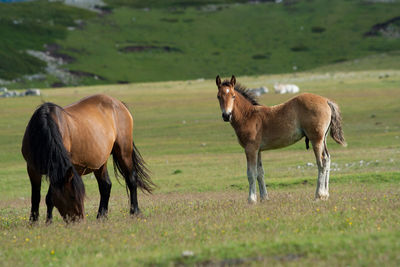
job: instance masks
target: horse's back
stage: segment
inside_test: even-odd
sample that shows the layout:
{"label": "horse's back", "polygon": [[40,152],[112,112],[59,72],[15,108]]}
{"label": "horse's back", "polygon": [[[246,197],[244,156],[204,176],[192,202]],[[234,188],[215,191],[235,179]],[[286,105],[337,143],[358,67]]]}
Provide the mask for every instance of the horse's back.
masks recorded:
{"label": "horse's back", "polygon": [[122,102],[109,96],[101,94],[91,96],[87,97],[77,102],[65,107],[68,121],[68,136],[64,139],[64,143],[71,156],[72,161],[77,165],[91,169],[98,169],[106,162],[121,131],[123,131],[126,139],[131,139],[133,124],[132,118],[129,112]]}

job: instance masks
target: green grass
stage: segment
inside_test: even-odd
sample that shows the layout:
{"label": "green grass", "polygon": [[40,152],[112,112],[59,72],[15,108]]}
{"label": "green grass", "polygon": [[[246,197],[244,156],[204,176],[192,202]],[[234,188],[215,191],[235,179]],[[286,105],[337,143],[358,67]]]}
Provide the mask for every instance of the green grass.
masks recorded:
{"label": "green grass", "polygon": [[[400,153],[399,92],[400,72],[396,70],[381,71],[339,72],[328,74],[321,72],[251,77],[237,77],[238,81],[250,87],[265,85],[271,88],[276,80],[297,83],[301,90],[323,95],[335,100],[342,111],[347,148],[340,147],[329,138],[328,146],[332,159],[330,198],[327,202],[313,200],[317,172],[316,167],[307,166],[308,162],[315,163],[313,152],[305,150],[305,145],[302,141],[285,149],[263,152],[263,161],[270,200],[256,205],[247,205],[248,184],[246,176],[245,156],[235,137],[232,127],[222,121],[216,97],[217,91],[214,80],[114,85],[45,90],[42,99],[38,97],[0,99],[0,261],[5,265],[70,265],[77,266],[100,265],[177,265],[181,264],[240,265],[361,266],[396,266],[400,260],[398,253],[400,246],[399,237]],[[86,222],[66,226],[55,209],[54,225],[46,226],[44,196],[47,190],[47,182],[43,182],[40,224],[31,228],[28,223],[30,204],[30,186],[20,149],[23,132],[34,108],[45,100],[65,105],[93,93],[106,93],[126,102],[133,114],[135,123],[134,136],[135,142],[152,172],[152,177],[158,188],[152,196],[139,193],[139,204],[143,212],[141,217],[131,218],[128,213],[128,200],[124,186],[119,185],[111,172],[113,186],[111,194],[109,219],[101,222],[96,220],[99,196],[96,180],[91,174],[84,177],[88,197],[85,202]],[[261,104],[272,105],[286,101],[290,96],[270,93],[260,97]],[[192,251],[194,256],[182,257],[184,250]],[[380,78],[383,73],[389,77]]]}
{"label": "green grass", "polygon": [[[399,2],[368,4],[364,1],[295,1],[291,4],[264,3],[260,4],[233,4],[229,0],[203,1],[108,1],[113,13],[102,16],[89,15],[78,9],[54,4],[52,15],[39,24],[33,19],[30,24],[24,23],[13,25],[7,18],[8,28],[4,31],[8,36],[9,44],[0,50],[4,57],[0,77],[15,77],[17,71],[29,73],[37,71],[36,59],[28,58],[23,54],[7,53],[14,43],[22,43],[16,51],[27,49],[42,49],[41,44],[56,41],[61,47],[60,52],[71,56],[77,60],[65,66],[68,70],[83,71],[104,78],[82,77],[78,84],[86,85],[213,78],[218,74],[225,75],[258,75],[280,73],[291,73],[318,68],[332,69],[331,64],[340,65],[342,70],[400,69],[399,56],[400,39],[382,37],[363,37],[375,24],[384,22],[398,15]],[[28,86],[48,87],[58,79],[50,76],[44,81],[21,81],[7,86],[11,88],[20,88]],[[41,8],[30,7],[36,2],[8,5],[16,8],[4,11],[18,18],[25,9],[34,10]],[[83,29],[77,28],[73,31],[66,31],[66,26],[77,26],[72,22],[77,18],[85,20]],[[144,51],[124,52],[124,47],[147,47]],[[9,67],[14,57],[19,67]],[[27,34],[24,27],[34,27]],[[63,16],[58,20],[54,19],[60,12]],[[209,6],[208,3],[216,3],[218,6]],[[43,12],[47,12],[47,7],[43,6]],[[48,24],[54,20],[55,26]],[[44,29],[49,34],[41,34]],[[40,15],[34,12],[33,17]],[[31,42],[31,47],[25,44]],[[383,55],[385,59],[378,60]],[[370,60],[374,56],[379,58]]]}

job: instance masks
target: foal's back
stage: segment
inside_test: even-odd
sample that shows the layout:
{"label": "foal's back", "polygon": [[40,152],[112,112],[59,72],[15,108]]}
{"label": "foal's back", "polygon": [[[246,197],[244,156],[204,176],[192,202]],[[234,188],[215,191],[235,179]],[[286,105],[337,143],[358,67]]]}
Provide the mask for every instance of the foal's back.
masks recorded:
{"label": "foal's back", "polygon": [[304,93],[292,98],[286,102],[278,105],[269,107],[261,106],[257,107],[262,118],[263,129],[261,149],[263,150],[274,149],[291,145],[298,141],[306,135],[311,140],[318,137],[319,138],[321,134],[325,134],[329,127],[331,114],[331,110],[328,104],[329,99],[310,93]]}

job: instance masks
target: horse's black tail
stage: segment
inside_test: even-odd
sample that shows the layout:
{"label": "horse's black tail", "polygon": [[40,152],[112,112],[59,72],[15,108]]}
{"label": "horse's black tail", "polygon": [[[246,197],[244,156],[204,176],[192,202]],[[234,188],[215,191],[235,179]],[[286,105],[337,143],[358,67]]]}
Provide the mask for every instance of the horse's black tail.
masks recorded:
{"label": "horse's black tail", "polygon": [[134,143],[133,142],[132,161],[133,161],[134,175],[136,172],[137,184],[142,190],[142,191],[146,191],[150,193],[154,190],[154,184],[150,178],[149,174],[149,170],[148,170],[142,157],[139,151],[136,147]]}
{"label": "horse's black tail", "polygon": [[58,193],[62,190],[68,179],[70,179],[73,190],[78,201],[83,201],[85,194],[85,189],[82,179],[79,175],[71,162],[69,154],[64,146],[61,133],[58,126],[52,116],[58,117],[58,115],[64,110],[59,106],[52,103],[44,103],[35,111],[30,120],[27,127],[24,138],[27,138],[29,146],[31,163],[36,171],[47,176],[53,189]]}
{"label": "horse's black tail", "polygon": [[118,173],[117,170],[122,174],[125,180],[130,179],[135,179],[136,184],[143,192],[146,191],[151,194],[154,189],[155,185],[152,181],[150,177],[148,168],[146,166],[145,162],[140,153],[133,142],[132,158],[133,168],[132,173],[126,173],[121,165],[117,156],[113,154],[114,172],[116,177],[118,177]]}
{"label": "horse's black tail", "polygon": [[331,117],[330,134],[333,139],[339,144],[344,145],[342,146],[347,146],[347,144],[345,141],[343,132],[342,127],[342,120],[339,108],[337,104],[331,101],[328,101],[328,105],[330,106],[332,113]]}

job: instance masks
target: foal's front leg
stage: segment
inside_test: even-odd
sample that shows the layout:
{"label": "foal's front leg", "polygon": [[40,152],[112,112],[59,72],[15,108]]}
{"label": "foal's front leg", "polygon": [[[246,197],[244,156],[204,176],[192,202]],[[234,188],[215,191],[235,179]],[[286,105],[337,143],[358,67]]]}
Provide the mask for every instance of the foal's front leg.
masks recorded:
{"label": "foal's front leg", "polygon": [[265,183],[264,178],[264,172],[262,164],[261,155],[261,151],[258,152],[257,165],[257,178],[259,187],[260,195],[260,199],[261,201],[269,199]]}
{"label": "foal's front leg", "polygon": [[247,161],[247,173],[249,184],[249,194],[248,203],[253,204],[257,202],[256,188],[257,168],[257,160],[258,152],[256,149],[250,148],[246,148],[245,150]]}

